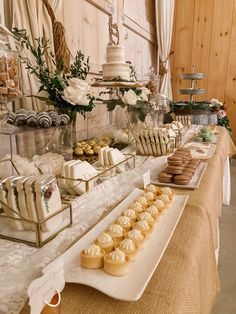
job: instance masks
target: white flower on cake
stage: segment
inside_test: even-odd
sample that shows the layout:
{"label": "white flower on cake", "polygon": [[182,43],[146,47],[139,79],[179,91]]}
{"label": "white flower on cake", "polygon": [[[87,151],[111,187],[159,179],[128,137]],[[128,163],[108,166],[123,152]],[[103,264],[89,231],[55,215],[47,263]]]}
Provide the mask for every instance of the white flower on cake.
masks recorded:
{"label": "white flower on cake", "polygon": [[97,256],[101,254],[101,248],[98,246],[94,244],[92,246],[91,244],[88,248],[84,249],[84,254],[90,256]]}
{"label": "white flower on cake", "polygon": [[84,80],[83,80],[76,78],[72,78],[68,80],[69,85],[64,89],[63,93],[62,98],[66,101],[73,105],[80,105],[85,106],[89,105],[90,98],[89,100],[88,95],[90,92],[90,85]]}
{"label": "white flower on cake", "polygon": [[136,105],[137,101],[137,96],[134,91],[130,89],[131,90],[126,91],[123,96],[122,99],[125,104],[134,105]]}

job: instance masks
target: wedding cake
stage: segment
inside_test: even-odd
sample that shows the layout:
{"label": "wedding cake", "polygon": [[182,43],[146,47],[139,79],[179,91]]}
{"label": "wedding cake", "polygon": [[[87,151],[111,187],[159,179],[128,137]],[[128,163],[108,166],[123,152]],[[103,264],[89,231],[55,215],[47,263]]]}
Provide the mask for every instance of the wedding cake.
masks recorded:
{"label": "wedding cake", "polygon": [[103,77],[104,80],[112,80],[119,77],[120,79],[130,81],[130,66],[127,62],[126,64],[125,61],[124,47],[120,45],[109,45],[106,50],[107,54],[107,63],[106,63],[102,65]]}

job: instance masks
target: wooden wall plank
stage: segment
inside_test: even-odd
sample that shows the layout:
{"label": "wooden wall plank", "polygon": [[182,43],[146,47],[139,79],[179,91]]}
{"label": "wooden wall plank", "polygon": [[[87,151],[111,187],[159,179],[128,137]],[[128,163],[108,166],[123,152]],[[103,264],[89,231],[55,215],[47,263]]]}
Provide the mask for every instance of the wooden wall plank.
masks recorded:
{"label": "wooden wall plank", "polygon": [[185,100],[189,98],[185,96],[179,96],[178,89],[189,87],[189,83],[181,79],[181,73],[191,71],[192,58],[192,43],[193,33],[194,11],[194,5],[195,1],[179,0],[174,3],[176,3],[175,10],[176,10],[175,17],[175,31],[174,46],[172,46],[174,53],[174,63],[172,67],[173,96],[174,99],[180,99]]}

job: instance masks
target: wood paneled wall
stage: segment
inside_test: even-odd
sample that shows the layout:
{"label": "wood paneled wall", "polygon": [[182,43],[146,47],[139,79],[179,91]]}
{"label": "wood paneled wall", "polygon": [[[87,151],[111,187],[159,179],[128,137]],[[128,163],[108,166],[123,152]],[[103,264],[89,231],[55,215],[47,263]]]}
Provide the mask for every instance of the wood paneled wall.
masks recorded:
{"label": "wood paneled wall", "polygon": [[[90,56],[91,70],[91,76],[98,76],[101,69],[101,65],[106,62],[106,47],[109,41],[108,28],[108,19],[112,13],[114,18],[118,24],[121,35],[121,42],[124,46],[126,59],[132,62],[136,67],[138,78],[143,79],[148,70],[151,65],[156,66],[157,60],[157,49],[155,27],[155,13],[154,0],[78,0],[64,0],[60,18],[64,25],[66,30],[68,45],[73,55],[75,54],[77,50],[81,49],[85,55]],[[106,107],[102,105],[97,105],[86,121],[81,117],[78,118],[78,126],[83,138],[88,125],[90,130],[88,137],[94,136],[100,129],[113,124],[124,127],[126,123],[126,119],[124,115],[124,110],[118,110],[114,113],[110,114],[106,111]],[[94,91],[98,94],[99,90]]]}
{"label": "wood paneled wall", "polygon": [[233,139],[236,144],[236,45],[236,0],[190,0],[177,0],[175,3],[175,13],[173,34],[172,41],[172,50],[174,53],[171,57],[172,75],[173,97],[176,100],[187,100],[186,96],[181,95],[177,92],[181,88],[189,87],[189,82],[181,79],[181,73],[191,71],[191,65],[195,63],[195,71],[207,73],[204,80],[197,82],[197,87],[207,89],[207,94],[200,96],[194,98],[197,100],[210,100],[212,97],[218,99],[226,105],[228,115],[230,119],[233,130]]}

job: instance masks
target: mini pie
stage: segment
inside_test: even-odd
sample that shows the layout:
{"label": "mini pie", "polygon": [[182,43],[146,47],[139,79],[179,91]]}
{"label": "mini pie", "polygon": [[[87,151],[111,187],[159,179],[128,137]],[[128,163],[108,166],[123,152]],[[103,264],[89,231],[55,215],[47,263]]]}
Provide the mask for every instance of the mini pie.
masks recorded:
{"label": "mini pie", "polygon": [[81,266],[85,268],[93,269],[100,268],[103,266],[103,260],[105,253],[100,247],[94,244],[93,244],[83,250],[82,250],[80,255],[81,259]]}
{"label": "mini pie", "polygon": [[153,218],[154,216],[154,219],[157,219],[159,215],[159,211],[157,207],[154,205],[152,205],[145,211],[152,215]]}
{"label": "mini pie", "polygon": [[157,199],[158,200],[160,200],[164,202],[164,204],[166,204],[167,205],[170,201],[170,199],[168,195],[166,194],[162,194],[158,196]]}
{"label": "mini pie", "polygon": [[150,236],[150,235],[152,231],[152,225],[150,224],[145,220],[141,220],[139,221],[134,225],[134,229],[136,229],[142,232],[146,237]]}
{"label": "mini pie", "polygon": [[104,271],[109,274],[113,276],[123,276],[127,274],[128,273],[129,265],[129,259],[120,249],[116,248],[115,250],[110,253],[105,255],[104,260]]}
{"label": "mini pie", "polygon": [[147,200],[149,203],[154,201],[155,199],[155,194],[151,192],[146,192],[144,195],[144,196]]}
{"label": "mini pie", "polygon": [[135,201],[141,204],[144,208],[147,208],[149,205],[147,198],[146,198],[143,196],[140,197]]}
{"label": "mini pie", "polygon": [[134,261],[138,251],[137,252],[137,247],[134,241],[130,239],[127,238],[123,240],[120,243],[118,248],[127,256],[128,256],[130,261]]}
{"label": "mini pie", "polygon": [[117,224],[121,226],[125,231],[129,231],[130,230],[132,225],[131,223],[131,219],[128,217],[124,216],[120,216],[117,220]]}
{"label": "mini pie", "polygon": [[164,202],[162,201],[164,200],[158,199],[152,204],[158,208],[159,212],[162,212],[165,208],[166,206]]}
{"label": "mini pie", "polygon": [[113,224],[109,226],[106,232],[107,233],[113,238],[113,240],[117,241],[121,241],[122,240],[124,235],[124,231],[122,227],[118,224]]}
{"label": "mini pie", "polygon": [[134,210],[129,208],[130,209],[125,210],[123,213],[124,216],[128,217],[133,221],[135,221],[137,218],[137,216]]}
{"label": "mini pie", "polygon": [[106,252],[104,253],[110,253],[114,248],[114,241],[111,236],[107,233],[104,232],[96,239],[95,244],[97,245],[102,249]]}
{"label": "mini pie", "polygon": [[164,194],[166,194],[171,200],[173,198],[174,192],[171,188],[167,187],[162,187],[161,189],[161,193]]}
{"label": "mini pie", "polygon": [[159,192],[159,188],[154,185],[151,184],[147,186],[145,190],[147,192],[152,192],[153,194],[157,194]]}
{"label": "mini pie", "polygon": [[128,232],[127,237],[129,239],[133,240],[135,244],[136,244],[139,249],[142,249],[144,246],[145,237],[144,236],[141,232],[140,230],[136,229],[132,229],[132,230]]}
{"label": "mini pie", "polygon": [[141,203],[140,203],[136,201],[134,202],[130,205],[130,208],[134,210],[135,212],[139,214],[140,213],[144,211],[144,209]]}
{"label": "mini pie", "polygon": [[147,212],[144,212],[140,214],[139,219],[140,220],[146,220],[148,223],[153,224],[155,223],[155,221],[151,214]]}

